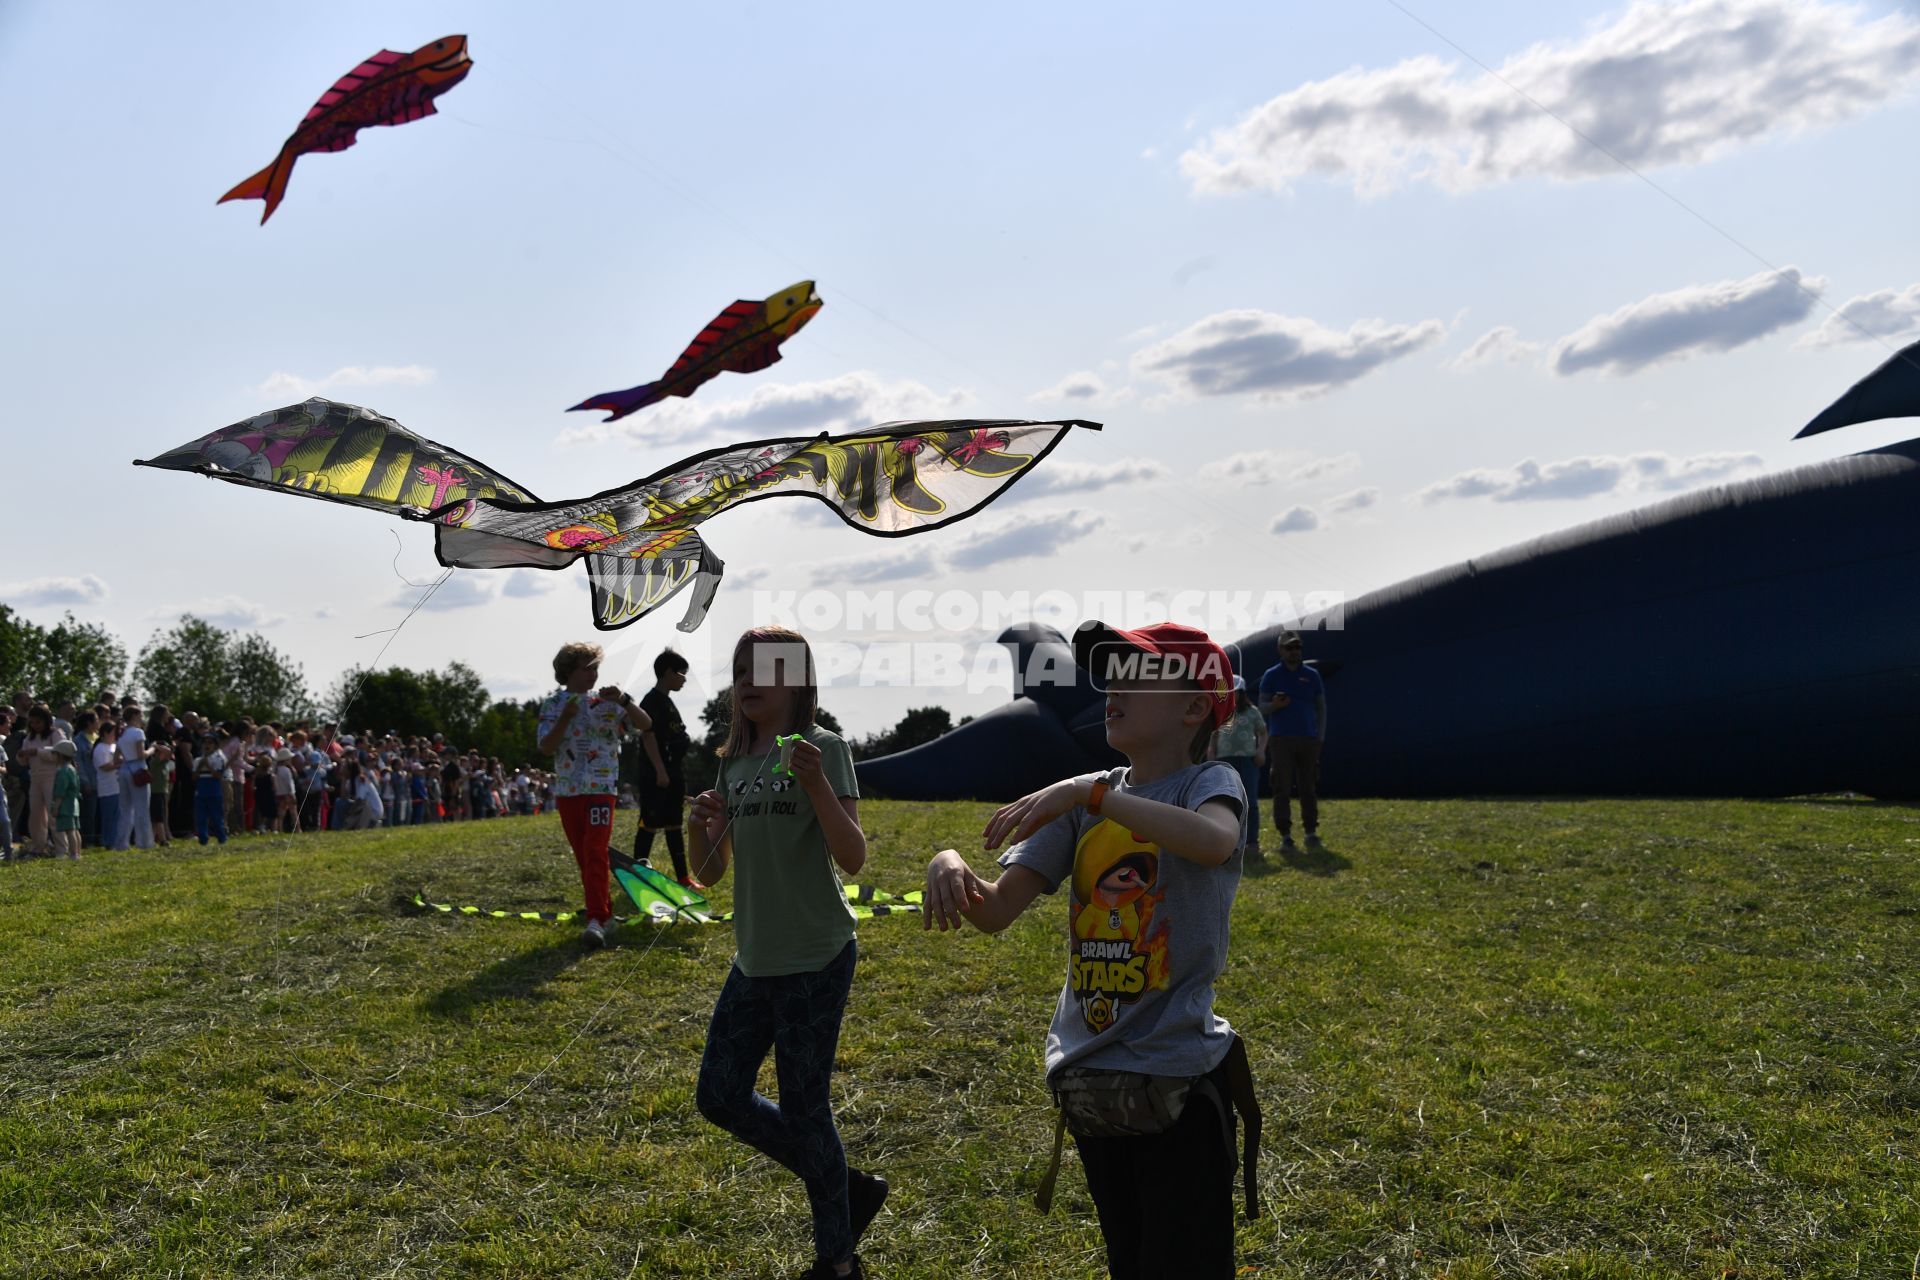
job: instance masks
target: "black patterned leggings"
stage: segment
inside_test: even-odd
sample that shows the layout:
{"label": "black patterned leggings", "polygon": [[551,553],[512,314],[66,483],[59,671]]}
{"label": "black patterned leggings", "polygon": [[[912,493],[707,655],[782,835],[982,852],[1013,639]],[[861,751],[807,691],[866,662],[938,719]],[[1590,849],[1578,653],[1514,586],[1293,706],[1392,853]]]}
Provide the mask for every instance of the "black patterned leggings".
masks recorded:
{"label": "black patterned leggings", "polygon": [[[857,944],[852,941],[822,970],[756,979],[731,968],[713,1012],[697,1084],[696,1105],[706,1118],[802,1178],[811,1206],[817,1256],[837,1263],[853,1255],[844,1151],[831,1113],[829,1087],[840,1028],[855,968]],[[771,1049],[781,1098],[777,1106],[754,1088],[759,1069]]]}

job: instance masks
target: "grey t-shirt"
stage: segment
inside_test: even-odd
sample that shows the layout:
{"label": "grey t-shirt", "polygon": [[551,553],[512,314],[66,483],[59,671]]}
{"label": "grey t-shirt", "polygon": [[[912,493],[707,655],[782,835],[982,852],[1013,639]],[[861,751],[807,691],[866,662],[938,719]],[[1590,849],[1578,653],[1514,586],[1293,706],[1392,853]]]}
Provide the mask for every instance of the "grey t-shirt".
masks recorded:
{"label": "grey t-shirt", "polygon": [[[1077,807],[1003,854],[1000,866],[1025,866],[1045,879],[1049,894],[1070,880],[1067,975],[1049,1032],[1045,1058],[1049,1078],[1068,1064],[1163,1075],[1200,1076],[1216,1067],[1230,1047],[1232,1028],[1213,1012],[1213,984],[1224,968],[1228,951],[1230,910],[1243,869],[1239,851],[1217,867],[1206,867],[1137,838],[1120,824]],[[1124,771],[1114,791],[1196,810],[1210,798],[1225,797],[1244,813],[1245,795],[1235,768],[1217,761],[1197,765],[1138,788],[1127,785]]]}

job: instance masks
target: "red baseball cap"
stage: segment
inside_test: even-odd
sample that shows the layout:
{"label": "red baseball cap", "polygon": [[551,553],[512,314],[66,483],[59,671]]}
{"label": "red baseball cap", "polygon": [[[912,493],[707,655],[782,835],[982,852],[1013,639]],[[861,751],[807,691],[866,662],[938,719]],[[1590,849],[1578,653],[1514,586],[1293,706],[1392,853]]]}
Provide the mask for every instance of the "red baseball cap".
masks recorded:
{"label": "red baseball cap", "polygon": [[1234,672],[1226,651],[1201,629],[1169,621],[1131,630],[1117,628],[1093,619],[1078,627],[1072,639],[1076,663],[1097,681],[1119,678],[1112,671],[1117,661],[1126,673],[1143,678],[1167,677],[1185,680],[1209,696],[1212,716],[1216,728],[1231,720],[1235,707]]}

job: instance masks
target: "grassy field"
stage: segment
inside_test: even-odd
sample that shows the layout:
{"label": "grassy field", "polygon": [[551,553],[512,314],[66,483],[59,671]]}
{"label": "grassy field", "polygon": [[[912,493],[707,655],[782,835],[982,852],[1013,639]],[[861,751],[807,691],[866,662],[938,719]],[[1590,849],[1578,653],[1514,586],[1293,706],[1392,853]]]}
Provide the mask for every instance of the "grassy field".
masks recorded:
{"label": "grassy field", "polygon": [[[1328,806],[1326,857],[1256,868],[1242,886],[1219,1007],[1248,1037],[1268,1119],[1260,1186],[1268,1217],[1240,1229],[1242,1263],[1261,1277],[1912,1277],[1920,1247],[1915,1135],[1920,1132],[1920,810],[1863,803],[1569,802],[1346,802]],[[585,954],[570,927],[414,914],[413,891],[480,906],[567,907],[579,888],[553,818],[111,855],[0,867],[0,1276],[788,1276],[810,1257],[800,1186],[699,1119],[691,1097],[706,1017],[731,955],[729,929],[629,927],[609,952]],[[866,925],[835,1091],[851,1160],[889,1175],[896,1191],[862,1248],[876,1277],[1104,1275],[1090,1204],[1071,1156],[1051,1218],[1031,1205],[1052,1130],[1040,1069],[1044,1029],[1062,974],[1063,903],[1046,900],[1004,936],[927,936],[913,918]],[[896,891],[914,887],[932,850],[972,846],[988,806],[873,803],[864,808],[873,858],[864,880]]]}

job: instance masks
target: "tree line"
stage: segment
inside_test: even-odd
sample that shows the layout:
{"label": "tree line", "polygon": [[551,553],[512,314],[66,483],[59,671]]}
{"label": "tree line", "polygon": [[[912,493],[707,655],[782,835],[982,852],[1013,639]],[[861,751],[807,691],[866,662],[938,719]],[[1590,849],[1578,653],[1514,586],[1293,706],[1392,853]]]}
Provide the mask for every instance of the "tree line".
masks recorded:
{"label": "tree line", "polygon": [[[42,627],[0,603],[0,690],[24,689],[52,705],[67,699],[86,706],[102,691],[137,692],[176,711],[193,710],[218,722],[249,719],[258,724],[337,723],[344,732],[395,733],[403,737],[442,735],[457,750],[473,748],[509,764],[543,764],[536,745],[538,700],[494,699],[475,670],[456,660],[439,670],[349,668],[320,698],[312,696],[301,667],[257,633],[228,631],[189,614],[151,638],[135,659],[104,626],[78,621],[69,613],[53,627]],[[847,742],[857,761],[929,743],[957,725],[945,707],[910,708],[892,728]],[[698,715],[705,731],[693,742],[686,768],[689,783],[697,786],[714,777],[729,727],[729,694],[709,698]],[[823,728],[846,736],[839,720],[823,708],[818,717]]]}
{"label": "tree line", "polygon": [[[941,707],[910,708],[892,728],[860,738],[849,737],[836,717],[824,707],[817,710],[818,725],[845,738],[855,761],[886,755],[930,742],[957,726],[948,710]],[[698,714],[706,732],[693,741],[685,768],[687,783],[692,790],[703,790],[718,773],[719,749],[725,745],[730,729],[730,694],[723,692],[709,699]],[[967,715],[957,723],[963,725],[973,718]]]}
{"label": "tree line", "polygon": [[394,666],[381,670],[349,669],[320,698],[311,694],[302,667],[257,633],[228,631],[195,616],[183,615],[174,626],[155,634],[134,659],[120,640],[99,624],[81,623],[68,614],[54,627],[41,626],[0,604],[0,690],[23,690],[52,705],[68,700],[85,707],[102,693],[137,693],[176,712],[192,710],[217,722],[249,721],[282,725],[337,723],[343,732],[396,733],[404,737],[443,735],[448,744],[462,751],[472,748],[510,764],[541,764],[535,744],[538,702],[494,699],[474,669],[455,660],[438,672]]}

